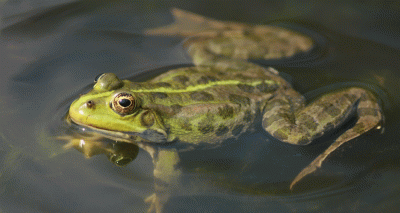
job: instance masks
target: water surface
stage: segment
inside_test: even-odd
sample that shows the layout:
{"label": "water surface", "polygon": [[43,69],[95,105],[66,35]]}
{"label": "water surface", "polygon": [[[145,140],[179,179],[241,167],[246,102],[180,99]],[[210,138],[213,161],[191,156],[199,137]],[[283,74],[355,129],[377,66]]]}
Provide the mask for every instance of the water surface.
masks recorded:
{"label": "water surface", "polygon": [[386,119],[384,131],[372,131],[344,145],[332,154],[319,171],[308,177],[292,191],[288,190],[288,185],[298,172],[329,146],[333,139],[323,140],[304,148],[280,143],[261,132],[246,135],[219,148],[182,153],[183,181],[189,187],[170,201],[167,207],[168,212],[229,212],[324,211],[333,212],[364,211],[368,212],[393,211],[399,208],[399,136],[399,49],[400,45],[398,25],[400,7],[373,1],[360,5],[355,3],[337,4],[327,1],[305,3],[294,1],[247,1],[246,5],[208,2],[180,2],[148,1],[144,3],[118,1],[74,2],[61,0],[50,3],[40,3],[36,1],[6,2],[2,7],[1,43],[0,114],[0,211],[6,212],[144,212],[148,207],[142,200],[154,192],[151,157],[142,150],[137,159],[128,166],[121,168],[110,163],[104,155],[86,159],[79,151],[62,149],[64,143],[51,137],[63,132],[60,126],[70,103],[81,93],[87,91],[95,76],[105,72],[115,72],[119,77],[143,80],[157,74],[162,67],[189,64],[190,60],[181,45],[182,38],[142,35],[143,30],[170,24],[173,20],[168,8],[176,7],[219,19],[280,25],[302,31],[317,40],[319,46],[311,55],[279,63],[269,61],[258,61],[266,65],[272,65],[280,71],[288,74],[297,90],[306,93],[328,85],[346,82],[363,82],[378,87],[384,101]]}

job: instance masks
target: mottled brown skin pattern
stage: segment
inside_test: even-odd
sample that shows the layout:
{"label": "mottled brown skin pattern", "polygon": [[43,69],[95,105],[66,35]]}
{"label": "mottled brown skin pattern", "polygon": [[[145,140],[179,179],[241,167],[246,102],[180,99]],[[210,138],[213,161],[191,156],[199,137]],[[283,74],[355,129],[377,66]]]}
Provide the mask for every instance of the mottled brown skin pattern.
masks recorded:
{"label": "mottled brown skin pattern", "polygon": [[[362,88],[350,87],[323,95],[308,105],[305,105],[305,99],[298,93],[271,68],[267,69],[250,63],[233,61],[224,58],[214,63],[221,65],[211,67],[202,65],[170,71],[147,83],[131,83],[132,90],[145,88],[157,90],[159,86],[176,90],[187,90],[188,86],[193,86],[189,92],[150,92],[137,94],[143,101],[142,107],[151,109],[158,113],[167,129],[172,132],[174,137],[169,137],[168,142],[176,139],[193,144],[204,143],[212,143],[217,144],[229,138],[236,137],[251,128],[257,119],[262,115],[262,124],[265,130],[280,141],[297,145],[307,145],[326,132],[336,128],[344,122],[350,116],[356,113],[358,117],[358,121],[355,126],[344,133],[320,156],[308,167],[304,169],[292,183],[291,188],[303,177],[317,169],[328,154],[345,142],[379,125],[383,118],[378,101],[372,93]],[[240,80],[236,83],[224,84],[230,80]],[[219,83],[223,84],[204,88],[203,86]],[[183,73],[190,73],[190,77],[185,77]],[[192,57],[197,58],[196,53]]]}
{"label": "mottled brown skin pattern", "polygon": [[[301,171],[291,184],[290,189],[306,175],[314,172],[328,155],[342,144],[356,137],[373,128],[379,128],[383,118],[380,105],[373,93],[362,88],[347,88],[324,95],[306,106],[304,98],[287,84],[281,88],[273,91],[273,95],[264,106],[262,124],[265,130],[280,141],[296,145],[307,145],[328,131],[337,127],[345,122],[350,115],[355,114],[359,117],[356,125],[343,134],[322,154],[307,167]],[[273,32],[259,25],[251,30],[246,25],[236,26],[226,26],[224,33],[217,30],[215,34],[208,33],[205,37],[198,36],[190,39],[185,43],[196,66],[210,66],[225,71],[240,70],[244,73],[253,69],[259,69],[258,66],[238,59],[261,58],[269,59],[287,57],[299,52],[303,52],[311,49],[312,43],[307,38],[295,33],[286,33],[279,30]],[[258,40],[259,31],[270,32],[270,42],[266,49],[276,49],[263,55],[251,42]],[[263,43],[257,46],[263,47]]]}
{"label": "mottled brown skin pattern", "polygon": [[[247,72],[241,72],[232,69],[232,73],[222,72],[212,67],[192,67],[179,69],[170,71],[156,78],[149,82],[141,83],[132,83],[130,87],[133,93],[136,87],[139,91],[146,87],[150,90],[157,90],[161,83],[163,88],[169,88],[174,89],[170,92],[152,92],[134,93],[141,101],[141,108],[152,109],[162,119],[165,127],[177,137],[168,138],[168,142],[177,139],[181,141],[193,144],[200,143],[212,143],[217,144],[229,138],[237,136],[246,131],[256,123],[256,119],[261,122],[261,112],[263,107],[267,102],[276,92],[291,87],[288,83],[278,76],[264,68],[257,66]],[[175,90],[186,90],[188,86],[191,86],[191,91],[185,92],[175,92]],[[177,83],[175,79],[184,79]],[[186,77],[190,72],[190,78]],[[233,80],[237,82],[229,82]],[[211,84],[215,86],[207,86]]]}

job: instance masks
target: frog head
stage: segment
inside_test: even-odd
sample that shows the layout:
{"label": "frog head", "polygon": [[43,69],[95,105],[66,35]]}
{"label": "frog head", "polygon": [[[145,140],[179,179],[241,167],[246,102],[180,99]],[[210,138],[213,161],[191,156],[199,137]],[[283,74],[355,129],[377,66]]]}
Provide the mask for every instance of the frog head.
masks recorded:
{"label": "frog head", "polygon": [[136,94],[130,91],[131,82],[127,80],[120,80],[114,73],[106,73],[98,75],[95,79],[95,83],[92,90],[86,94],[82,95],[70,105],[69,114],[72,121],[80,125],[88,127],[97,131],[110,138],[125,141],[162,143],[167,141],[168,136],[160,118],[154,110],[142,107],[140,97]]}

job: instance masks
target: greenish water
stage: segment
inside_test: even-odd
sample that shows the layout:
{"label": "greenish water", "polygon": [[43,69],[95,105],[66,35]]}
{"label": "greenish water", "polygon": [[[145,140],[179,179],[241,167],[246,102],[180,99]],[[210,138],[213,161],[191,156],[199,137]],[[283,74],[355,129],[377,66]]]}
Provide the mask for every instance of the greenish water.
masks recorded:
{"label": "greenish water", "polygon": [[144,151],[140,152],[138,158],[127,167],[119,168],[110,163],[104,155],[86,159],[79,151],[62,149],[64,143],[51,137],[64,133],[60,126],[70,103],[80,94],[88,90],[96,74],[112,71],[122,78],[141,80],[154,76],[161,67],[191,63],[181,45],[182,39],[173,37],[146,36],[141,33],[144,29],[157,27],[173,22],[168,8],[176,7],[218,19],[256,23],[271,23],[303,31],[318,41],[318,48],[309,55],[280,63],[260,61],[290,75],[295,88],[304,93],[332,84],[344,82],[363,82],[379,86],[386,97],[384,113],[386,117],[384,132],[372,131],[348,143],[332,154],[319,171],[308,177],[293,191],[288,190],[289,183],[302,168],[307,165],[331,143],[331,138],[305,147],[295,147],[277,142],[261,132],[246,135],[219,148],[181,153],[183,170],[182,191],[172,198],[166,208],[167,212],[274,212],[281,211],[370,212],[395,211],[400,207],[399,196],[400,182],[398,176],[400,172],[399,145],[399,55],[400,42],[399,35],[400,5],[374,1],[359,3],[324,1],[306,3],[293,1],[233,1],[228,4],[212,1],[175,2],[163,1],[95,1],[70,2],[66,1],[47,3],[36,1],[5,2],[2,6],[0,61],[2,72],[0,88],[0,212],[145,212],[148,207],[143,200],[153,193],[153,167],[150,156]]}

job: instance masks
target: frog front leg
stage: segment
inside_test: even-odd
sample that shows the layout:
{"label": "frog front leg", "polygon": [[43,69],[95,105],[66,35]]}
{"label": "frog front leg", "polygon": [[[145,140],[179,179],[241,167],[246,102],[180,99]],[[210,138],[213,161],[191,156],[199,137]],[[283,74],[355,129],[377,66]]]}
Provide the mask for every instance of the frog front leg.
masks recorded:
{"label": "frog front leg", "polygon": [[164,148],[152,146],[145,144],[139,144],[139,146],[148,152],[151,156],[153,160],[154,170],[154,182],[155,193],[146,198],[145,202],[151,204],[147,212],[153,212],[160,213],[164,211],[164,206],[171,196],[177,189],[180,183],[180,178],[182,173],[178,166],[180,160],[177,149],[171,148]]}
{"label": "frog front leg", "polygon": [[370,92],[361,88],[352,87],[326,94],[320,97],[306,106],[301,103],[294,106],[292,101],[302,99],[291,89],[285,91],[268,102],[263,118],[263,126],[266,131],[279,140],[288,143],[296,145],[306,145],[330,130],[336,128],[345,122],[349,116],[357,114],[357,120],[354,126],[346,131],[336,139],[334,143],[323,153],[317,157],[314,161],[302,170],[291,183],[290,188],[292,189],[294,185],[304,177],[319,168],[328,155],[344,143],[370,130],[375,127],[379,128],[384,118],[380,106],[376,97]]}

